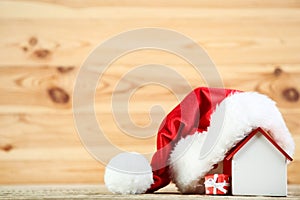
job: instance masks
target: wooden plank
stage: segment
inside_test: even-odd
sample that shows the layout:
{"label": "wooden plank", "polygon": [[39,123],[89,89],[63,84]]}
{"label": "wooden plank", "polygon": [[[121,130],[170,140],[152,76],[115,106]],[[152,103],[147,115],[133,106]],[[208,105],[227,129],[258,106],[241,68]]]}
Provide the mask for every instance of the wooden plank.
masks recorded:
{"label": "wooden plank", "polygon": [[[49,145],[49,148],[56,148],[68,146],[68,147],[72,148],[81,146],[80,140],[75,129],[75,125],[73,120],[72,115],[63,116],[59,115],[3,115],[0,117],[1,121],[0,133],[1,139],[0,143],[2,148],[0,149],[4,150],[4,146],[9,144],[12,145],[12,149],[43,148]],[[155,141],[155,137],[151,137],[148,139],[135,138],[122,133],[120,129],[116,126],[114,121],[112,121],[110,114],[103,115],[103,119],[99,124],[103,129],[105,136],[109,138],[112,143],[116,145],[120,145],[125,148],[133,146],[131,150],[139,150],[140,145],[145,145],[145,151],[150,151],[154,150],[156,142]],[[290,127],[292,133],[295,138],[300,136],[299,124],[298,127]],[[139,123],[147,123],[148,119],[140,117],[135,116],[140,119]],[[158,129],[154,129],[152,134],[155,134]],[[157,123],[157,127],[160,122]],[[150,149],[146,148],[150,147]]]}
{"label": "wooden plank", "polygon": [[[92,182],[103,183],[104,164],[98,162],[89,154],[81,143],[74,127],[73,120],[71,115],[26,115],[5,115],[0,117],[0,164],[0,184],[41,183],[87,183]],[[112,145],[127,151],[133,151],[143,153],[153,153],[155,150],[155,137],[147,139],[134,138],[121,132],[108,120],[100,125],[103,127],[105,136],[112,142],[102,148],[108,152]],[[294,156],[294,161],[289,165],[288,170],[289,175],[288,178],[289,183],[297,183],[300,179],[300,175],[298,171],[300,164],[300,151],[298,147]],[[296,144],[300,144],[300,131],[297,127],[297,132],[293,132],[294,139]]]}
{"label": "wooden plank", "polygon": [[[72,93],[78,69],[74,68],[59,68],[44,66],[39,67],[0,67],[1,78],[0,94],[6,98],[0,98],[0,113],[59,113],[66,114],[72,112]],[[225,65],[218,67],[221,79],[224,83],[224,87],[237,89],[247,91],[257,91],[266,94],[275,100],[281,110],[285,115],[295,113],[300,113],[300,103],[299,99],[300,83],[300,65],[284,65],[280,66],[266,65],[235,65],[229,66]],[[136,65],[134,64],[116,64],[116,66],[112,66],[103,76],[96,92],[95,103],[96,101],[96,110],[100,112],[111,112],[110,106],[112,93],[117,94],[121,92],[114,89],[121,78],[125,74]],[[133,112],[144,112],[143,107],[148,109],[152,105],[156,103],[161,105],[166,109],[165,112],[169,112],[178,102],[172,92],[162,87],[152,85],[141,88],[136,92],[135,98],[131,99]],[[179,65],[171,66],[166,62],[168,66],[179,74],[194,88],[207,85],[204,78],[194,70],[191,66],[185,65]],[[142,77],[132,77],[123,80],[124,87],[129,91],[141,87],[135,81]],[[165,78],[168,78],[169,86],[173,86],[180,87],[184,84],[177,81],[176,77],[166,75]],[[185,93],[174,95],[185,95]]]}
{"label": "wooden plank", "polygon": [[[272,11],[287,10],[290,12],[296,10],[290,8],[298,8],[299,3],[290,1],[286,3],[280,2],[282,5],[278,5],[279,1],[274,3],[270,1],[262,3],[256,0],[254,2],[236,3],[236,0],[231,2],[225,6],[219,2],[213,1],[209,3],[201,1],[197,2],[199,6],[188,6],[195,1],[187,3],[180,2],[186,6],[176,6],[177,1],[167,4],[160,1],[153,3],[159,5],[154,6],[156,15],[152,15],[154,10],[151,2],[142,1],[138,3],[136,1],[134,7],[125,2],[122,4],[112,6],[110,5],[102,5],[110,2],[102,3],[104,2],[94,3],[99,5],[93,5],[89,6],[88,3],[74,9],[73,4],[67,3],[63,1],[59,1],[52,3],[45,3],[41,1],[33,1],[29,0],[20,2],[9,1],[7,0],[1,2],[1,13],[0,17],[5,18],[37,18],[35,17],[44,18],[58,18],[59,15],[63,18],[80,18],[75,13],[79,13],[81,18],[91,17],[96,18],[109,18],[136,17],[137,15],[146,16],[150,16],[151,18],[172,17],[177,17],[177,18],[189,16],[195,17],[196,16],[206,15],[212,9],[219,10],[219,14],[223,14],[231,15],[236,12],[243,16],[247,16],[248,12],[241,12],[241,10],[262,10],[266,12],[265,15]],[[200,13],[194,8],[201,9],[207,9]],[[15,13],[9,12],[12,8],[16,11]],[[102,15],[99,15],[98,11],[102,9]],[[216,4],[209,8],[208,4]],[[263,13],[256,13],[255,16],[261,15]],[[268,5],[268,7],[261,6],[258,4],[264,5]],[[180,11],[181,10],[186,12],[176,12],[176,10]],[[52,12],[57,11],[57,16]],[[279,11],[275,15],[281,14]],[[167,5],[169,6],[164,6],[163,4]]]}
{"label": "wooden plank", "polygon": [[175,185],[169,185],[154,194],[130,195],[116,195],[112,194],[106,189],[104,185],[94,184],[95,185],[87,184],[81,184],[79,185],[28,185],[6,186],[2,186],[0,189],[0,198],[9,199],[9,198],[18,199],[40,199],[44,198],[67,199],[123,199],[121,200],[138,199],[146,200],[155,199],[161,200],[168,199],[181,199],[185,200],[194,199],[198,199],[200,198],[205,200],[216,199],[244,199],[248,200],[257,199],[269,200],[276,199],[299,199],[300,194],[299,193],[299,185],[288,185],[288,197],[269,197],[237,196],[222,196],[200,195],[180,195],[176,190]]}
{"label": "wooden plank", "polygon": [[[297,8],[300,6],[298,1],[290,0],[283,1],[279,0],[272,0],[274,1],[267,0],[263,1],[253,0],[243,1],[235,0],[231,0],[224,4],[217,0],[205,1],[207,0],[191,0],[184,2],[180,0],[173,0],[172,3],[161,0],[152,1],[142,0],[138,1],[134,0],[127,0],[122,2],[122,7],[190,7],[221,8],[243,8],[247,7],[260,8]],[[83,3],[79,1],[75,2],[71,0],[58,1],[52,0],[30,0],[24,1],[21,2],[25,2],[28,4],[39,4],[60,6],[72,8],[77,8],[100,7],[119,7],[121,3],[117,0],[113,0],[99,1],[87,0]],[[20,2],[20,0],[13,0],[15,4]]]}
{"label": "wooden plank", "polygon": [[[83,62],[90,52],[99,44],[117,34],[139,27],[145,27],[154,26],[172,29],[182,33],[192,38],[205,49],[217,64],[242,64],[253,63],[268,64],[273,63],[278,64],[285,63],[292,64],[299,63],[299,58],[296,52],[299,52],[299,40],[298,33],[300,29],[300,23],[298,14],[287,16],[288,20],[281,20],[282,16],[274,16],[275,20],[268,22],[263,21],[264,15],[257,19],[252,19],[246,22],[243,16],[233,16],[226,20],[226,16],[222,16],[222,20],[214,19],[210,22],[206,19],[218,15],[219,10],[201,18],[194,18],[186,20],[182,19],[174,20],[170,23],[171,18],[165,19],[160,19],[159,22],[155,19],[119,19],[115,20],[99,19],[90,19],[86,20],[82,19],[32,19],[24,20],[18,19],[0,20],[0,47],[6,51],[1,51],[0,58],[0,64],[11,65],[22,65],[25,63],[32,65],[40,64],[63,65],[77,65]],[[38,43],[33,46],[29,44],[30,39],[36,38]],[[248,23],[241,30],[240,23]],[[195,29],[194,26],[205,27],[205,29]],[[10,34],[17,31],[19,35]],[[285,27],[285,29],[278,29],[278,27]],[[77,33],[80,28],[80,34]],[[253,15],[258,12],[254,11]],[[281,56],[284,52],[285,56]]]}
{"label": "wooden plank", "polygon": [[[87,183],[103,183],[103,168],[95,160],[89,159],[79,159],[66,161],[62,160],[56,160],[51,159],[47,160],[13,161],[1,161],[0,170],[1,179],[0,184],[26,184],[30,183],[35,184],[45,184],[49,183],[56,184],[62,183],[60,184],[72,183],[76,184]],[[63,153],[58,151],[57,151],[54,153]]]}
{"label": "wooden plank", "polygon": [[[30,115],[21,114],[17,115],[0,115],[0,135],[1,137],[0,146],[3,151],[2,153],[9,152],[20,149],[24,150],[28,150],[37,148],[41,149],[46,148],[52,149],[68,147],[69,148],[81,147],[80,138],[75,129],[76,129],[72,115],[58,115],[54,114],[42,115]],[[151,137],[148,139],[135,138],[127,135],[121,132],[118,127],[114,124],[110,114],[104,114],[101,126],[106,137],[108,137],[111,143],[126,149],[130,151],[143,149],[145,152],[154,150],[156,142],[155,141],[155,137]],[[17,155],[8,154],[5,156],[4,153],[2,159],[13,159]],[[147,122],[149,119],[139,117],[141,123]],[[5,151],[5,145],[11,145],[11,149]],[[158,129],[153,130],[154,135]],[[157,126],[158,126],[160,122],[156,122]],[[33,154],[32,156],[33,160],[35,158]],[[51,156],[51,152],[49,152],[49,156]],[[5,157],[10,155],[12,157]],[[101,144],[100,140],[98,144]],[[29,151],[28,155],[31,155]],[[30,159],[30,156],[27,158]],[[137,119],[138,115],[136,115]],[[18,158],[22,158],[17,156]]]}
{"label": "wooden plank", "polygon": [[[70,64],[70,59],[74,63],[81,63],[91,50],[99,43],[118,33],[137,27],[157,26],[174,29],[191,37],[206,48],[216,62],[221,64],[228,63],[252,63],[254,57],[256,62],[265,63],[284,62],[293,63],[300,61],[297,55],[299,48],[298,44],[299,20],[300,13],[297,9],[277,8],[260,9],[256,8],[238,9],[223,9],[219,8],[209,9],[205,7],[193,8],[152,8],[147,6],[136,8],[121,7],[117,8],[118,16],[115,7],[90,7],[82,9],[71,9],[56,5],[29,1],[20,2],[2,1],[0,6],[2,13],[1,20],[0,43],[6,50],[1,53],[1,62],[6,64],[30,62],[35,63]],[[31,38],[36,38],[38,42],[34,45],[28,44]],[[282,51],[286,53],[284,57],[274,55],[282,55]],[[248,24],[241,28],[241,23]],[[81,34],[77,34],[79,26]],[[12,32],[18,32],[18,34],[9,34]],[[205,27],[205,29],[197,28],[193,27]],[[18,8],[23,12],[17,12]],[[278,27],[286,27],[279,30]],[[256,5],[261,4],[256,1]],[[16,9],[12,13],[11,9]]]}

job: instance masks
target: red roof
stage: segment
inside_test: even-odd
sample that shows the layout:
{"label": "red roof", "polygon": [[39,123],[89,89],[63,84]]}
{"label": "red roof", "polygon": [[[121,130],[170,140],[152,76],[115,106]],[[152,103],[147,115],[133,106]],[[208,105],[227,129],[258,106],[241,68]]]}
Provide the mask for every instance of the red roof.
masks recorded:
{"label": "red roof", "polygon": [[225,158],[227,161],[231,160],[234,155],[249,141],[252,137],[258,133],[260,133],[265,136],[268,140],[270,142],[284,155],[287,159],[291,161],[293,160],[278,144],[272,139],[270,135],[261,128],[259,127],[253,131],[244,139],[235,146],[228,154]]}

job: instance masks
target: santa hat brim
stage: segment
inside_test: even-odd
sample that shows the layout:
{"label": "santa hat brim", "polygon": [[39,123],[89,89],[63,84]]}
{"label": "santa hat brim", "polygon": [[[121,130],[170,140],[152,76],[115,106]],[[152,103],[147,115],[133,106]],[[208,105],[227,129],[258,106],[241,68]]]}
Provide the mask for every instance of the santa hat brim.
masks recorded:
{"label": "santa hat brim", "polygon": [[[255,128],[260,127],[268,131],[275,142],[291,156],[293,155],[295,145],[288,129],[285,124],[283,118],[274,101],[264,95],[253,92],[243,92],[233,94],[224,99],[216,108],[211,116],[210,125],[205,132],[193,134],[179,140],[171,153],[169,161],[172,180],[182,193],[199,193],[201,186],[201,179],[212,169],[214,165],[222,161],[228,151],[251,132]],[[218,135],[211,150],[210,148],[205,156],[199,156],[206,138],[213,135]]]}

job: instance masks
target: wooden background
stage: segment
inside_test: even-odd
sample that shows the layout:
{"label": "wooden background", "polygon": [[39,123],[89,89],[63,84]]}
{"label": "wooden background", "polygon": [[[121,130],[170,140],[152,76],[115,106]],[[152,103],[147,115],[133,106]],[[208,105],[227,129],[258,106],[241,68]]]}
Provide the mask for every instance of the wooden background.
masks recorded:
{"label": "wooden background", "polygon": [[[297,145],[300,141],[300,102],[299,98],[300,80],[300,0],[255,0],[243,1],[193,0],[187,1],[173,0],[172,3],[163,0],[153,1],[143,0],[139,1],[131,0],[120,1],[116,0],[99,1],[59,0],[0,0],[0,178],[0,184],[81,183],[103,183],[103,165],[92,158],[82,145],[75,129],[72,112],[72,93],[78,70],[85,59],[96,46],[112,36],[131,29],[146,27],[157,27],[173,29],[192,38],[205,49],[214,61],[226,87],[249,91],[257,91],[269,95],[277,102]],[[157,63],[170,66],[185,77],[193,87],[206,86],[205,80],[198,75],[190,65],[180,58],[165,52],[150,50],[143,50],[126,55],[114,62],[99,83],[95,98],[98,120],[112,144],[124,149],[138,151],[142,153],[155,151],[155,136],[142,140],[127,136],[118,129],[113,120],[110,107],[110,98],[114,88],[123,74],[139,65],[153,63]],[[132,119],[136,125],[142,126],[150,123],[149,112],[151,106],[157,104],[162,106],[165,112],[169,112],[178,102],[174,94],[166,89],[157,85],[150,85],[138,89],[130,99],[129,111]],[[300,152],[297,148],[294,160],[288,167],[288,183],[300,184]],[[154,122],[158,125],[161,118],[157,117]],[[178,84],[171,78],[170,83]]]}

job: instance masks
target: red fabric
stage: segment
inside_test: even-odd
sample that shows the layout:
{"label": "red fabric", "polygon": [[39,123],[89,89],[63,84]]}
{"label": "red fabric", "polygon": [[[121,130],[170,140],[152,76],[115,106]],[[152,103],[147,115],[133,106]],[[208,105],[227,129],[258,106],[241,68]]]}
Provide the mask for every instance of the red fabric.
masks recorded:
{"label": "red fabric", "polygon": [[212,88],[202,87],[194,90],[184,98],[184,100],[171,111],[166,117],[163,121],[159,129],[157,136],[157,151],[152,158],[151,165],[153,172],[153,176],[154,182],[151,187],[147,192],[153,192],[169,184],[170,182],[168,161],[170,153],[178,140],[189,135],[193,134],[197,131],[201,132],[206,131],[210,123],[210,117],[216,106],[218,104],[229,95],[235,92],[239,92],[235,90],[219,88]]}

